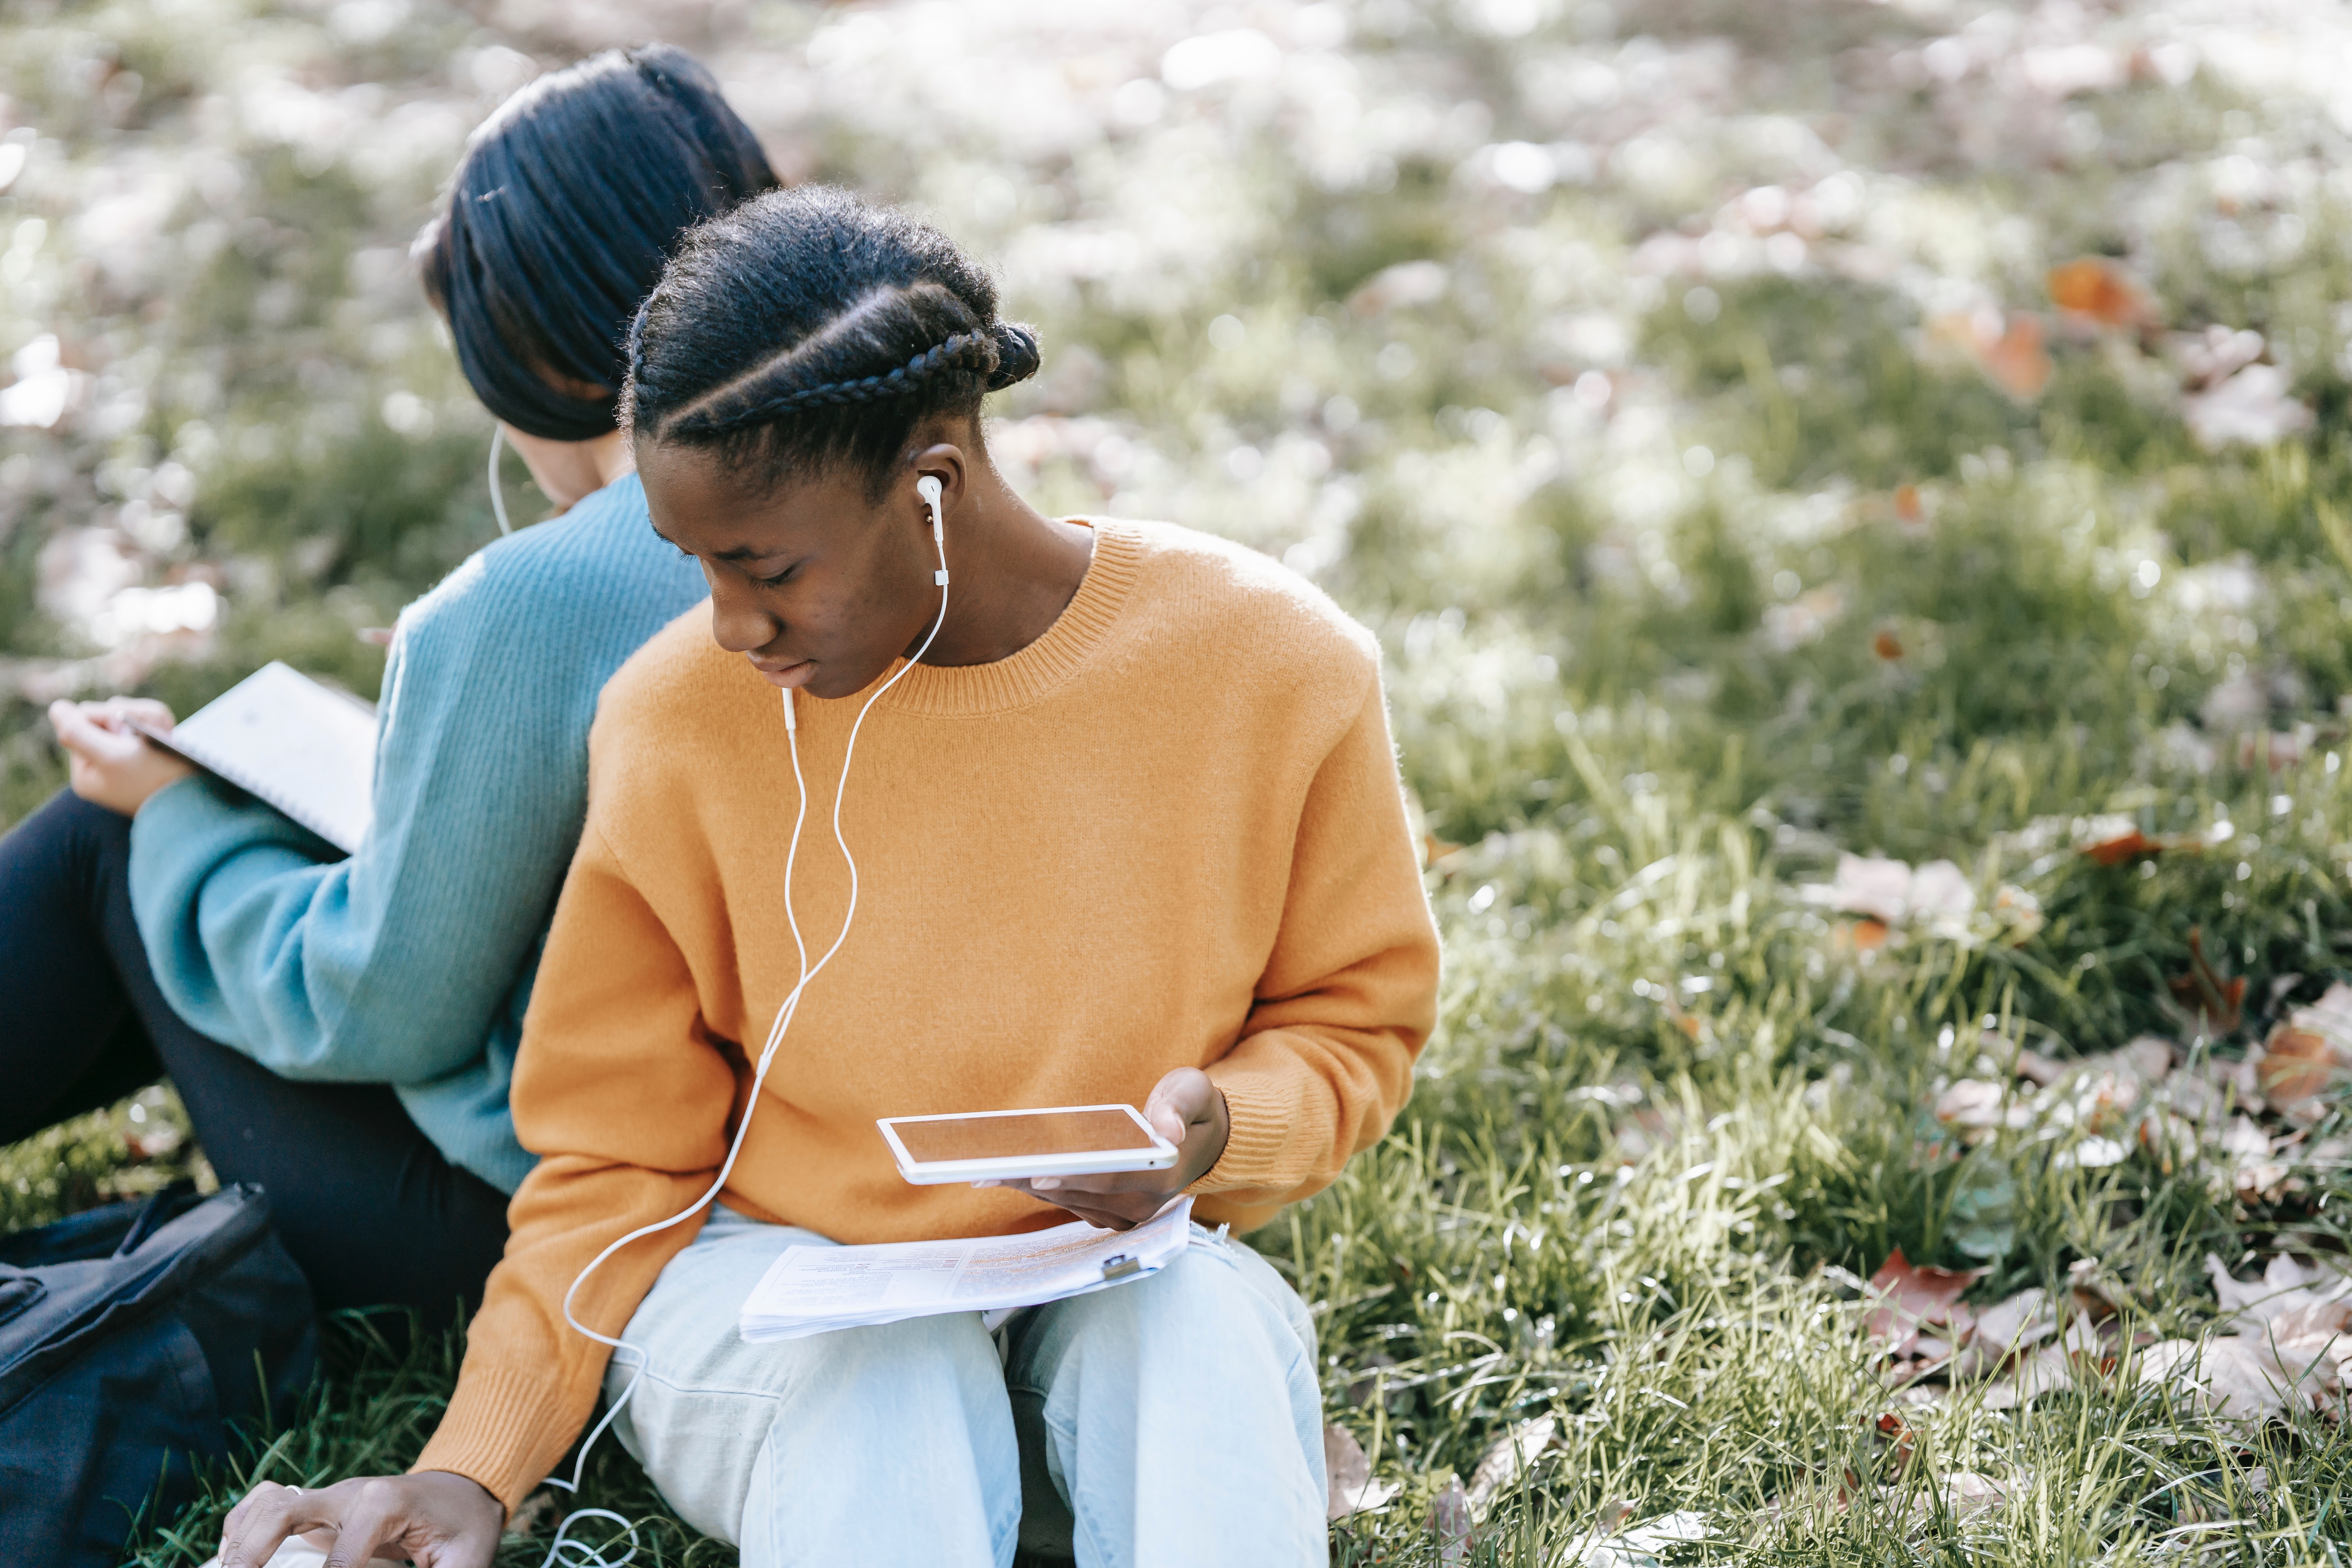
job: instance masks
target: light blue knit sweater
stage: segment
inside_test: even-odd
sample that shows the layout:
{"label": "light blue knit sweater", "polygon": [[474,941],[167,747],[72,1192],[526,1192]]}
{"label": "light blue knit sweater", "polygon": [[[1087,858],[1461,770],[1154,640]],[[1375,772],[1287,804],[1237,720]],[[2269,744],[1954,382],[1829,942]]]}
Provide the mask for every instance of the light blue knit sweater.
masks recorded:
{"label": "light blue knit sweater", "polygon": [[133,819],[130,879],[136,920],[163,994],[188,1023],[289,1079],[392,1083],[420,1130],[454,1163],[511,1193],[535,1163],[515,1140],[507,1096],[520,1026],[553,907],[584,820],[588,733],[603,684],[645,640],[705,595],[699,569],[653,533],[639,481],[630,475],[582,501],[565,515],[486,546],[402,614],[383,680],[371,833],[349,859],[270,808],[206,779],[182,780],[152,797]]}

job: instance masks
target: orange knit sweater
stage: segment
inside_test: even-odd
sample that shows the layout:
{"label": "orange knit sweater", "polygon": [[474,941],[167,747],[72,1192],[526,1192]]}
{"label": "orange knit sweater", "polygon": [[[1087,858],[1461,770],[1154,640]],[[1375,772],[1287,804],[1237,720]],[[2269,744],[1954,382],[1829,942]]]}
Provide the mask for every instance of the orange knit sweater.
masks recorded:
{"label": "orange knit sweater", "polygon": [[[809,989],[771,1071],[724,1198],[734,1208],[855,1243],[1011,1232],[1061,1223],[1067,1215],[1012,1191],[905,1184],[874,1125],[877,1116],[1142,1100],[1178,1065],[1202,1067],[1227,1097],[1232,1135],[1218,1165],[1195,1187],[1201,1216],[1249,1227],[1330,1183],[1349,1156],[1381,1138],[1409,1092],[1412,1061],[1433,1022],[1439,952],[1408,831],[1370,637],[1308,584],[1262,556],[1173,526],[1101,522],[1082,586],[1044,637],[997,664],[912,669],[866,720],[841,819],[860,871],[856,923],[837,959]],[[777,692],[710,640],[707,604],[653,638],[606,687],[592,737],[590,815],[537,978],[511,1096],[520,1137],[542,1160],[514,1198],[509,1245],[475,1321],[457,1392],[417,1467],[468,1474],[511,1506],[558,1461],[592,1411],[607,1352],[563,1324],[561,1301],[580,1269],[612,1239],[690,1204],[716,1173],[750,1089],[750,1066],[798,968],[783,908],[785,853],[797,798]],[[811,797],[793,893],[813,961],[840,928],[849,881],[826,819],[859,697],[829,702],[800,697],[800,752]],[[617,1336],[665,1263],[694,1237],[700,1216],[624,1248],[579,1293],[581,1321]]]}

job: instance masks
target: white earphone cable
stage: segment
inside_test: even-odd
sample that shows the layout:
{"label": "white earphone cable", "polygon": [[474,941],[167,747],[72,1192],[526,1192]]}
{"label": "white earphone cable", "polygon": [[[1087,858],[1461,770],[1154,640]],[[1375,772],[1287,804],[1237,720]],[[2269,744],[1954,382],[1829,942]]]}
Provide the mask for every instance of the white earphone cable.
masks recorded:
{"label": "white earphone cable", "polygon": [[[704,1209],[723,1191],[741,1147],[772,1059],[807,987],[842,949],[856,915],[859,871],[842,830],[841,812],[857,740],[872,707],[922,659],[944,624],[949,583],[938,490],[935,482],[921,487],[931,514],[933,540],[940,563],[934,582],[940,591],[938,612],[918,649],[861,707],[847,739],[832,811],[832,827],[850,876],[847,904],[838,933],[813,968],[793,904],[792,885],[808,795],[797,750],[797,721],[793,690],[781,692],[798,805],[788,848],[784,889],[785,913],[798,955],[798,978],[778,1008],[756,1066],[753,1083],[726,1158],[709,1187],[690,1206],[666,1219],[637,1228],[607,1246],[582,1270],[563,1297],[562,1312],[571,1328],[614,1351],[614,1360],[629,1357],[630,1381],[582,1444],[570,1480],[550,1476],[546,1483],[577,1495],[584,1467],[594,1444],[627,1404],[646,1363],[642,1348],[588,1328],[573,1315],[573,1300],[586,1279],[611,1256],[635,1240],[675,1226]],[[638,1545],[635,1524],[606,1510],[584,1508],[567,1515],[559,1525],[541,1568],[555,1568],[562,1553],[564,1568],[619,1568],[635,1556]],[[627,1554],[610,1562],[585,1542],[566,1538],[572,1522],[593,1517],[620,1522],[630,1544]]]}
{"label": "white earphone cable", "polygon": [[500,460],[506,445],[503,423],[494,426],[493,439],[490,447],[488,468],[488,488],[496,521],[502,537],[510,534],[511,529],[503,498],[500,470]]}

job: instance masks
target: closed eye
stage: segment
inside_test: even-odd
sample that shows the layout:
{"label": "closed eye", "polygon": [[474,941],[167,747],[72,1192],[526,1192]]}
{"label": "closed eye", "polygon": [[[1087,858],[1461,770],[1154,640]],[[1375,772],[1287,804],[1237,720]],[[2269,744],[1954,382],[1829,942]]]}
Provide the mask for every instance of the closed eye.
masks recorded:
{"label": "closed eye", "polygon": [[780,573],[768,576],[754,576],[753,581],[761,586],[771,588],[782,586],[795,578],[800,573],[800,563],[795,563]]}

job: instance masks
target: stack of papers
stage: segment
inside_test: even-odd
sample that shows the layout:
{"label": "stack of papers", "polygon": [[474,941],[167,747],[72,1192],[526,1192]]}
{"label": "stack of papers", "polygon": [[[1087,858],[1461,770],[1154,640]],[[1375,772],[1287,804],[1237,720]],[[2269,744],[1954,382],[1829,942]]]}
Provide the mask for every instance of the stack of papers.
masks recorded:
{"label": "stack of papers", "polygon": [[751,1343],[793,1339],[842,1329],[964,1310],[997,1314],[1116,1286],[1153,1273],[1181,1254],[1190,1239],[1192,1200],[1186,1196],[1141,1226],[1122,1233],[1079,1222],[1018,1236],[858,1246],[795,1246],[783,1250],[746,1299],[739,1320],[741,1338]]}

